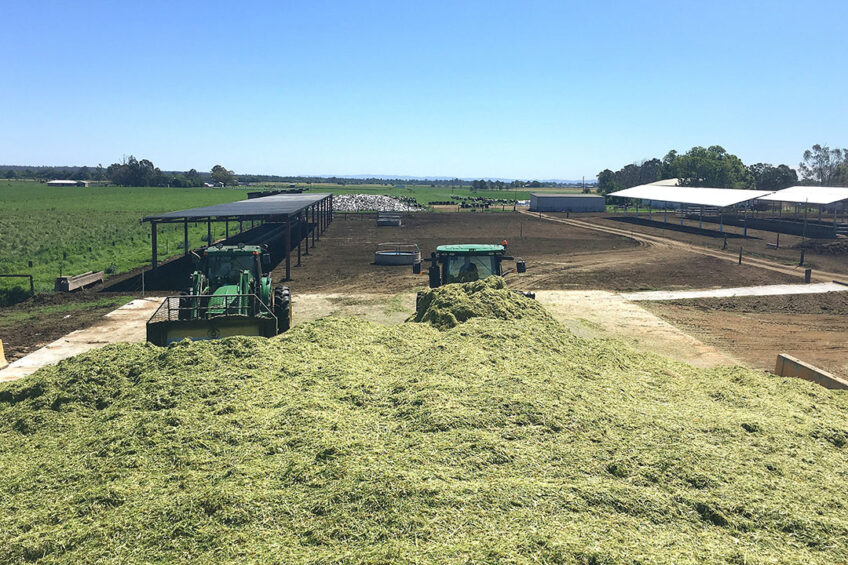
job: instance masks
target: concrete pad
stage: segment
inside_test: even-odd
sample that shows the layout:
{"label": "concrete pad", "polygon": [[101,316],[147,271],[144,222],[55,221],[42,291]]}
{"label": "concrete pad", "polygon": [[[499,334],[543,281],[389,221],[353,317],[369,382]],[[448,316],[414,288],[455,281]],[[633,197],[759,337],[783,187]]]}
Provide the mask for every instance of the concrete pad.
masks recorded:
{"label": "concrete pad", "polygon": [[848,291],[848,286],[835,283],[817,283],[813,284],[787,284],[701,290],[681,291],[648,291],[619,294],[627,300],[640,301],[655,301],[709,298],[722,298],[748,296],[768,296],[781,295],[812,294],[832,292],[843,292]]}
{"label": "concrete pad", "polygon": [[616,293],[604,291],[536,291],[536,298],[553,316],[578,336],[588,338],[612,337],[628,342],[637,348],[659,354],[700,367],[742,364],[737,360],[687,334],[633,302]]}
{"label": "concrete pad", "polygon": [[335,293],[297,293],[292,296],[292,312],[294,325],[326,316],[352,316],[379,323],[391,325],[403,323],[406,319],[415,313],[416,292],[407,292],[394,295],[371,293],[343,294]]}
{"label": "concrete pad", "polygon": [[163,301],[164,297],[149,297],[134,300],[103,317],[101,321],[90,327],[73,332],[10,364],[6,369],[0,370],[0,382],[15,380],[26,376],[45,366],[57,363],[62,360],[111,343],[128,342],[144,342],[146,338],[146,322]]}

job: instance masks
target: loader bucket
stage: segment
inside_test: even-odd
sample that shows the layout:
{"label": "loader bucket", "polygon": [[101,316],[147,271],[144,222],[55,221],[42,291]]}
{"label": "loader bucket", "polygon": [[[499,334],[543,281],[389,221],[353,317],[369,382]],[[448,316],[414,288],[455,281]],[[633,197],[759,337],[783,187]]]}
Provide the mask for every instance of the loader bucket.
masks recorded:
{"label": "loader bucket", "polygon": [[245,299],[252,299],[256,304],[257,314],[252,316],[232,314],[220,315],[210,314],[207,308],[191,306],[192,319],[181,319],[180,313],[186,311],[187,297],[167,297],[147,323],[147,341],[155,345],[164,346],[184,339],[197,340],[216,339],[233,336],[253,336],[272,337],[277,335],[277,320],[266,306],[253,295],[244,295]]}

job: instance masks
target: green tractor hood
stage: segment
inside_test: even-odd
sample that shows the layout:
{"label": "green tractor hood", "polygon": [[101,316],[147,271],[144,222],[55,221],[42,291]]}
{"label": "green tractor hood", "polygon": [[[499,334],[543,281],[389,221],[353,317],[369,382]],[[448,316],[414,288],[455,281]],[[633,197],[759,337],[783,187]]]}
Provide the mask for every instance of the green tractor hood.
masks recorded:
{"label": "green tractor hood", "polygon": [[213,315],[218,315],[228,313],[238,314],[239,300],[238,296],[226,296],[229,295],[240,295],[239,285],[223,285],[215,290],[209,300],[208,314]]}

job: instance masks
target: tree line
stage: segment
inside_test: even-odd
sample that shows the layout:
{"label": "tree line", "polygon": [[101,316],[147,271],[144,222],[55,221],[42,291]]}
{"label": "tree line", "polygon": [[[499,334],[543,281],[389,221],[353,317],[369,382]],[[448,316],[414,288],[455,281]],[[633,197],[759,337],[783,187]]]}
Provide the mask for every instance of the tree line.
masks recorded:
{"label": "tree line", "polygon": [[706,148],[697,146],[682,154],[673,149],[661,159],[655,158],[628,165],[616,171],[606,169],[598,173],[598,191],[604,194],[627,188],[660,180],[677,178],[682,186],[774,190],[778,190],[798,184],[848,185],[848,149],[832,149],[826,145],[817,144],[804,152],[798,168],[802,176],[800,182],[796,170],[784,164],[775,166],[768,163],[758,163],[747,165],[737,156],[727,152],[723,147],[717,145]]}
{"label": "tree line", "polygon": [[5,174],[5,178],[10,179],[25,178],[43,180],[70,179],[68,180],[105,182],[120,186],[181,187],[183,188],[204,186],[208,182],[219,183],[224,186],[234,186],[239,184],[239,180],[232,171],[220,165],[216,165],[207,173],[202,173],[194,169],[184,172],[163,172],[148,159],[138,159],[131,155],[119,163],[114,163],[105,168],[101,165],[91,169],[87,166],[77,167],[9,167]]}

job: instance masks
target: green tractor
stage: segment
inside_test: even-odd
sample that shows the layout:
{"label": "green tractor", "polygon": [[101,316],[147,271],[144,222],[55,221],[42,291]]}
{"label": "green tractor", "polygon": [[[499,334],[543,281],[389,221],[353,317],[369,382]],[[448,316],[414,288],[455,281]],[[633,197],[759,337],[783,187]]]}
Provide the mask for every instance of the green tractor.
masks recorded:
{"label": "green tractor", "polygon": [[[526,273],[526,265],[524,261],[505,255],[507,241],[500,245],[496,244],[459,244],[438,246],[429,259],[424,259],[431,263],[427,273],[429,277],[429,288],[436,288],[446,284],[471,282],[493,276],[504,276],[514,271],[518,273]],[[504,271],[502,267],[502,261],[515,261],[515,268]],[[413,265],[413,273],[422,274],[422,264],[418,262]],[[535,293],[529,292],[520,292],[525,296],[535,299]]]}
{"label": "green tractor", "polygon": [[251,245],[224,246],[220,244],[205,250],[202,257],[198,257],[198,267],[191,276],[191,286],[178,297],[167,297],[147,323],[147,341],[162,346],[184,339],[203,340],[238,335],[271,337],[288,330],[291,325],[291,295],[288,287],[277,287],[272,290],[272,279],[264,270],[270,268],[270,256],[261,246]]}

